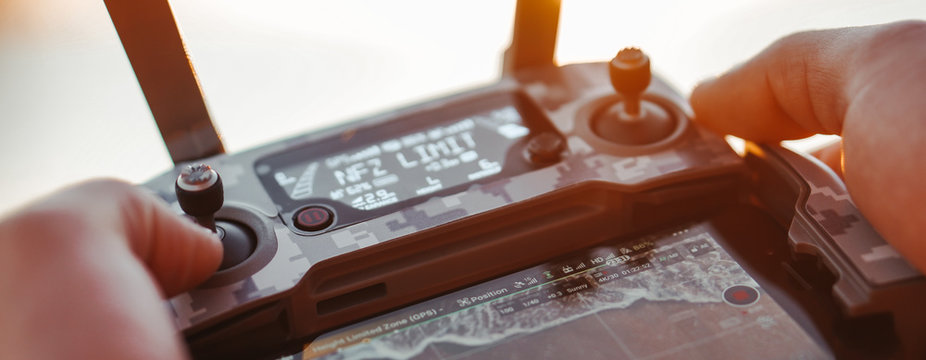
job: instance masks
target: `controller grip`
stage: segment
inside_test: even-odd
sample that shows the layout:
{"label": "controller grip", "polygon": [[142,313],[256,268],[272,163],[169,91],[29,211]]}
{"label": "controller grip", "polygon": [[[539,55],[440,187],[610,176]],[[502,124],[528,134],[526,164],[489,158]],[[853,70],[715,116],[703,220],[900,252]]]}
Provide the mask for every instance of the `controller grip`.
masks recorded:
{"label": "controller grip", "polygon": [[754,179],[757,192],[772,213],[788,230],[789,244],[794,253],[816,257],[834,277],[831,294],[846,319],[889,315],[905,354],[918,358],[926,358],[926,344],[917,337],[926,332],[926,314],[916,300],[926,297],[926,278],[903,258],[878,233],[855,206],[843,181],[821,161],[808,155],[797,153],[777,145],[747,143],[745,159],[750,168],[759,173]]}

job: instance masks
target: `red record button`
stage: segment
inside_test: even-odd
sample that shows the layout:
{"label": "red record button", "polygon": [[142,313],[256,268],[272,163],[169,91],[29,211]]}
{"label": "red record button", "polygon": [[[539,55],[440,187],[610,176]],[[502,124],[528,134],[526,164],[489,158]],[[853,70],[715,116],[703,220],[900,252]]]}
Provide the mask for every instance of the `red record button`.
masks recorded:
{"label": "red record button", "polygon": [[738,306],[742,307],[751,305],[757,302],[759,298],[759,294],[758,290],[750,286],[742,285],[735,285],[724,290],[722,295],[724,302],[734,306]]}
{"label": "red record button", "polygon": [[318,206],[309,206],[300,210],[295,214],[294,219],[295,226],[301,230],[310,231],[319,231],[324,229],[331,225],[333,221],[333,217],[331,211],[326,208]]}

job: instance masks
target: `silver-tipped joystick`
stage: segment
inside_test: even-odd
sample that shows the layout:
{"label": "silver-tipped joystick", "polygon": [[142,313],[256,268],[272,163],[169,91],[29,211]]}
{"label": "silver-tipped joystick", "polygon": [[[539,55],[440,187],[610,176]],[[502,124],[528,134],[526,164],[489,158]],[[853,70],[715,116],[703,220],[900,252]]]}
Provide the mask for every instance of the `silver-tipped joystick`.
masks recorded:
{"label": "silver-tipped joystick", "polygon": [[224,202],[224,194],[222,180],[218,173],[208,165],[202,164],[185,166],[175,182],[175,190],[178,202],[182,210],[189,215],[194,217],[199,224],[216,233],[215,214],[222,206]]}

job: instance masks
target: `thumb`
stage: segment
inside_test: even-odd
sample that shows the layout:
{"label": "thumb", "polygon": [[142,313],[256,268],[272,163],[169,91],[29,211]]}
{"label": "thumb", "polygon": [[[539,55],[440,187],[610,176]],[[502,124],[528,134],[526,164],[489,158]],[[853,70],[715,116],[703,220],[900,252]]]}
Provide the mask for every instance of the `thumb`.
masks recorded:
{"label": "thumb", "polygon": [[127,247],[149,274],[165,296],[169,297],[189,289],[202,282],[215,272],[221,262],[222,248],[219,239],[210,231],[175,213],[160,199],[151,193],[119,180],[94,180],[65,189],[53,196],[32,206],[32,211],[43,211],[82,212],[83,220],[95,229],[117,232],[110,238],[122,243],[116,246]]}
{"label": "thumb", "polygon": [[133,252],[147,267],[165,295],[169,297],[190,289],[205,280],[217,270],[222,259],[222,248],[219,238],[211,231],[196,224],[185,217],[178,215],[152,194],[147,192],[139,192],[134,196],[129,196],[129,201],[123,203],[122,216],[126,234]]}
{"label": "thumb", "polygon": [[89,182],[65,189],[36,202],[0,222],[0,308],[16,310],[5,313],[0,325],[0,348],[12,358],[129,359],[178,359],[186,357],[184,348],[167,315],[161,295],[172,295],[194,286],[214,272],[221,259],[221,246],[215,236],[172,212],[165,204],[154,196],[124,182],[104,180]]}

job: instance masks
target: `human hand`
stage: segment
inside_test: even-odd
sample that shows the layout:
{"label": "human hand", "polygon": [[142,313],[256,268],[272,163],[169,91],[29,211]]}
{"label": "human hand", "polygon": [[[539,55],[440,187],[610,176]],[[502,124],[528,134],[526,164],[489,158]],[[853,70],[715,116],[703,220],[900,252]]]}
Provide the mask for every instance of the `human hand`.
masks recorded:
{"label": "human hand", "polygon": [[154,196],[125,183],[112,180],[98,180],[67,188],[28,206],[0,222],[0,331],[0,358],[21,359],[177,359],[186,357],[186,351],[169,317],[163,299],[186,290],[205,280],[218,268],[222,255],[221,243],[211,232],[178,216]]}
{"label": "human hand", "polygon": [[926,176],[926,164],[920,156],[926,155],[926,25],[923,21],[908,21],[881,25],[798,33],[779,40],[752,59],[722,76],[699,85],[691,94],[691,102],[699,123],[718,132],[758,142],[775,142],[806,137],[815,134],[837,134],[842,136],[842,153],[830,151],[826,162],[842,173],[854,203],[881,235],[922,272],[926,273],[926,241],[921,240],[926,230],[926,188],[922,184]]}

